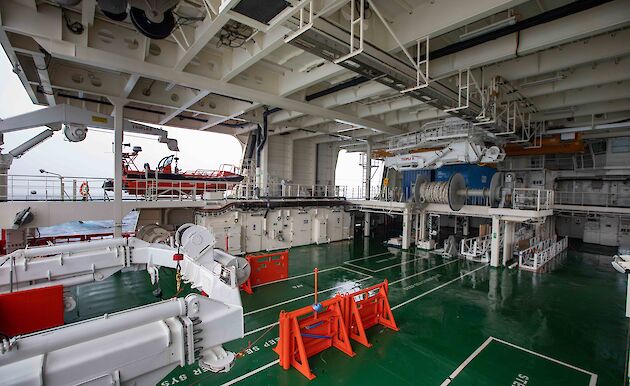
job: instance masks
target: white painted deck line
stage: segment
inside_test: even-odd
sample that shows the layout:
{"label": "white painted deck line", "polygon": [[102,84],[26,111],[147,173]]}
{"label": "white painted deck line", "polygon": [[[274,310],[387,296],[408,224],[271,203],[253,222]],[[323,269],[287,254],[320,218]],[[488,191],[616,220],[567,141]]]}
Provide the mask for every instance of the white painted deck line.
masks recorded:
{"label": "white painted deck line", "polygon": [[446,286],[455,282],[479,270],[487,267],[487,265],[484,265],[474,270],[462,275],[443,284],[421,294],[390,308],[393,310],[403,306],[421,298]]}
{"label": "white painted deck line", "polygon": [[375,270],[368,268],[356,265],[356,264],[345,262],[344,264],[348,265],[368,271],[373,273],[377,273],[394,267],[403,265],[411,263],[420,260],[429,258],[424,256],[422,257],[415,257],[414,259],[399,263]]}
{"label": "white painted deck line", "polygon": [[445,386],[449,385],[454,378],[480,353],[492,342],[493,338],[491,336],[485,341],[463,362],[442,382],[440,386]]}
{"label": "white painted deck line", "polygon": [[528,354],[533,355],[569,368],[576,371],[584,373],[590,376],[589,386],[596,386],[597,382],[597,375],[591,372],[547,356],[522,347],[497,338],[491,336],[481,345],[463,362],[450,374],[448,378],[443,381],[440,386],[448,386],[463,370],[472,360],[476,357],[493,341],[495,341],[528,353]]}
{"label": "white painted deck line", "polygon": [[422,271],[391,282],[388,285],[390,286],[396,284],[405,280],[431,271],[459,261],[460,260],[454,260]]}
{"label": "white painted deck line", "polygon": [[[304,295],[284,301],[271,305],[245,313],[244,312],[243,316],[247,316],[266,310],[277,307],[281,305],[287,304],[292,302],[298,300],[314,296],[313,293]],[[344,287],[351,283],[348,283],[324,290],[318,291],[318,294],[320,294],[336,290]],[[358,283],[372,278],[372,275],[364,278],[354,281],[354,283]]]}
{"label": "white painted deck line", "polygon": [[520,350],[547,360],[564,366],[572,369],[586,374],[590,376],[589,386],[594,386],[597,384],[597,380],[598,376],[594,373],[561,361],[547,356],[511,343],[491,336],[491,339],[498,342]]}
{"label": "white painted deck line", "polygon": [[344,266],[340,266],[339,268],[346,270],[350,272],[351,272],[365,276],[367,276],[372,277],[372,276],[363,272],[358,271]]}
{"label": "white painted deck line", "polygon": [[265,330],[271,327],[279,324],[279,322],[275,322],[268,325],[255,329],[251,331],[247,332],[243,335],[244,337],[255,333],[261,331]]}
{"label": "white painted deck line", "polygon": [[348,262],[362,260],[370,259],[371,258],[385,255],[390,254],[395,254],[392,252],[385,252],[377,254],[376,254],[363,257],[359,258],[352,259],[345,261]]}
{"label": "white painted deck line", "polygon": [[234,384],[243,380],[264,370],[277,364],[279,364],[279,359],[265,365],[251,371],[245,374],[223,384],[220,386],[229,386]]}
{"label": "white painted deck line", "polygon": [[[304,277],[309,276],[314,274],[314,272],[308,272],[310,273],[306,273],[295,276],[284,278],[286,279],[281,279],[266,283],[254,286],[251,288],[256,288],[276,283]],[[336,267],[327,268],[322,270],[318,270],[318,273],[321,273],[337,269],[344,268],[341,266],[334,266]]]}

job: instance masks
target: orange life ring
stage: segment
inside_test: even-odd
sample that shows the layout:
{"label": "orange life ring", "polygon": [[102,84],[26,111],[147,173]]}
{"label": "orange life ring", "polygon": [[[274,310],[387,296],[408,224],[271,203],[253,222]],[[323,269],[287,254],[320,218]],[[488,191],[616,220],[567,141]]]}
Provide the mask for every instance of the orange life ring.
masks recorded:
{"label": "orange life ring", "polygon": [[82,197],[87,198],[89,195],[89,186],[87,181],[85,181],[80,185],[79,190],[79,192]]}

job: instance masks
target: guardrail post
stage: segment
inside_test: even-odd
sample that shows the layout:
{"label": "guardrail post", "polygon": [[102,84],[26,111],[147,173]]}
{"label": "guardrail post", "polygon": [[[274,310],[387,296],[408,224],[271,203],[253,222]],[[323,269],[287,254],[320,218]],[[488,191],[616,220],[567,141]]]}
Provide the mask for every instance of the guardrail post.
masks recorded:
{"label": "guardrail post", "polygon": [[75,201],[76,201],[76,199],[77,183],[76,179],[73,179],[72,197],[72,200]]}

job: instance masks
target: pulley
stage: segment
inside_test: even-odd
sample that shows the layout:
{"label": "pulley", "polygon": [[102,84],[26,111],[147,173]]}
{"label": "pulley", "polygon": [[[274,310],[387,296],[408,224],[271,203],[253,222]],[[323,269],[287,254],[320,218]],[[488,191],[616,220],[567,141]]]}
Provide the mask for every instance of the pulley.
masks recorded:
{"label": "pulley", "polygon": [[176,23],[175,18],[171,10],[166,10],[161,14],[151,15],[147,15],[144,10],[135,7],[131,7],[129,13],[132,22],[139,32],[152,39],[163,39],[169,36],[174,28]]}

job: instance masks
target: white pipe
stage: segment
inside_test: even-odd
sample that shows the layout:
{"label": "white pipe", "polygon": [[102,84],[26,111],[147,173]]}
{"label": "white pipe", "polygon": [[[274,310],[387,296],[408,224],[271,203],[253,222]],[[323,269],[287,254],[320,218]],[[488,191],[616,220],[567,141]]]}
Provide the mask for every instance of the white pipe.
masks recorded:
{"label": "white pipe", "polygon": [[70,243],[51,246],[22,249],[13,252],[7,256],[18,258],[22,257],[25,258],[30,258],[42,256],[45,256],[82,251],[92,250],[100,248],[116,247],[126,245],[127,240],[121,237],[117,238],[97,240],[86,242]]}
{"label": "white pipe", "polygon": [[182,298],[178,298],[141,307],[77,323],[59,328],[54,328],[38,333],[16,337],[17,346],[5,353],[0,355],[0,366],[8,364],[34,356],[43,354],[87,341],[113,334],[143,325],[173,317],[186,315],[186,301]]}
{"label": "white pipe", "polygon": [[39,283],[32,285],[24,286],[21,282],[19,289],[20,291],[59,285],[63,285],[65,287],[73,286],[81,284],[93,282],[95,281],[93,272],[89,274],[86,274],[62,279],[54,280],[46,282]]}
{"label": "white pipe", "polygon": [[49,138],[54,134],[54,130],[47,129],[38,134],[10,151],[9,152],[14,158],[19,158],[32,148]]}
{"label": "white pipe", "polygon": [[123,175],[122,166],[122,154],[123,132],[123,111],[124,105],[123,101],[112,99],[112,102],[114,106],[114,161],[114,216],[114,237],[122,237],[122,220],[124,216],[122,204],[122,179]]}

